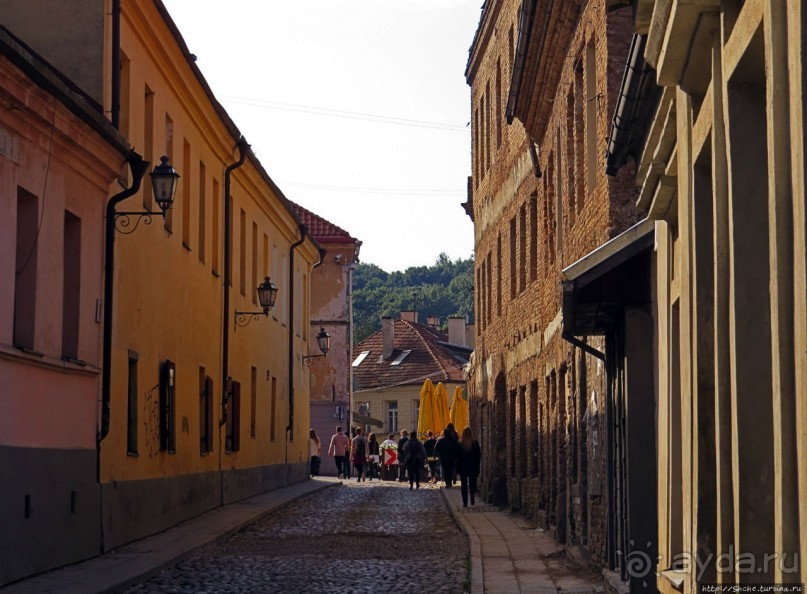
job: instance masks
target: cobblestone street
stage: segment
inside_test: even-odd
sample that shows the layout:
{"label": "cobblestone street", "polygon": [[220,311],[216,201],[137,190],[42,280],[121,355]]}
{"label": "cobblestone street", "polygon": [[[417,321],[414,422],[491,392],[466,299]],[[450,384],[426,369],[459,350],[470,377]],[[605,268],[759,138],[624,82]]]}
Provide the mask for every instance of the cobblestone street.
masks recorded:
{"label": "cobblestone street", "polygon": [[466,537],[453,520],[438,489],[426,486],[411,492],[407,484],[377,481],[358,483],[353,480],[300,499],[226,539],[199,551],[173,568],[162,572],[147,582],[129,589],[129,593],[164,592],[184,593],[265,592],[301,593],[334,592],[381,592],[412,593],[434,591],[460,593],[469,589],[468,541]]}

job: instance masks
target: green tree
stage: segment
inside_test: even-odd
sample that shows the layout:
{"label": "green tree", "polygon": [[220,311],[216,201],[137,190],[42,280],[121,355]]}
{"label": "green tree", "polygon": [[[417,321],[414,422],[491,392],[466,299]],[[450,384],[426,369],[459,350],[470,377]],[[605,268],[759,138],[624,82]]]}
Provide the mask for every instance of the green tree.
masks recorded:
{"label": "green tree", "polygon": [[380,329],[382,316],[399,316],[400,311],[416,309],[420,322],[424,324],[428,315],[439,316],[446,330],[448,317],[460,315],[473,319],[473,258],[453,261],[443,252],[433,266],[410,267],[406,270],[387,273],[374,264],[358,264],[353,277],[354,340],[358,342]]}

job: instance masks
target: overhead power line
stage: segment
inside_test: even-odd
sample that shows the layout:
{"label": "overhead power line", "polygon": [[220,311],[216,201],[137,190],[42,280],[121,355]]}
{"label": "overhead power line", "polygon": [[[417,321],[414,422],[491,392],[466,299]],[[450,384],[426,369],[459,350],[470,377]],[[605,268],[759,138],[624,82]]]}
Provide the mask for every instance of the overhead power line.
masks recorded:
{"label": "overhead power line", "polygon": [[279,182],[280,187],[290,186],[341,192],[383,194],[425,196],[464,196],[467,192],[463,190],[441,190],[419,189],[381,188],[338,186],[331,185],[288,182]]}
{"label": "overhead power line", "polygon": [[220,98],[223,102],[228,103],[270,109],[349,119],[353,119],[398,125],[468,133],[469,129],[467,126],[397,117],[370,113],[349,111],[297,104],[280,102],[251,98],[225,95]]}

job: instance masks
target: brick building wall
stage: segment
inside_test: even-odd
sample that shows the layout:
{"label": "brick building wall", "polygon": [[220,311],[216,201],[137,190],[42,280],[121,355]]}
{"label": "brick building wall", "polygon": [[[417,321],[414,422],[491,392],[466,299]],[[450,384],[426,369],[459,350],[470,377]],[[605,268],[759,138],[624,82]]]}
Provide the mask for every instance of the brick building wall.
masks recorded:
{"label": "brick building wall", "polygon": [[[558,40],[535,88],[558,81],[549,96],[550,110],[533,91],[529,99],[529,117],[518,114],[509,126],[504,117],[518,43],[520,0],[493,0],[485,4],[465,75],[472,89],[473,216],[475,224],[475,297],[477,337],[469,385],[472,423],[483,446],[482,491],[489,500],[508,504],[550,530],[559,542],[581,549],[583,558],[600,567],[606,563],[606,385],[603,364],[561,339],[561,270],[630,226],[637,220],[632,172],[625,167],[618,178],[606,177],[603,164],[608,131],[621,80],[632,29],[630,9],[607,13],[601,2],[573,3],[547,14],[553,2],[537,1],[537,19],[549,14],[549,28]],[[527,61],[542,49],[528,47]],[[593,347],[604,350],[602,339],[592,339]]]}

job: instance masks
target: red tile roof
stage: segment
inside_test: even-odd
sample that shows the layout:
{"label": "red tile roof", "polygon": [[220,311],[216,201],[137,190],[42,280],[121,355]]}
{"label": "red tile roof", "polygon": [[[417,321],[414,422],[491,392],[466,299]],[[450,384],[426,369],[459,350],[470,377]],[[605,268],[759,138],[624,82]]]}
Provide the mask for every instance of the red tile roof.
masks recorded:
{"label": "red tile roof", "polygon": [[[383,360],[383,331],[378,331],[355,346],[353,350],[353,361],[365,351],[370,351],[359,365],[353,368],[354,382],[354,389],[358,391],[371,388],[387,388],[399,385],[421,385],[427,376],[434,382],[465,382],[463,367],[468,361],[472,349],[448,344],[446,334],[434,330],[428,326],[411,322],[399,318],[393,320],[394,326],[393,355],[387,359]],[[391,365],[394,360],[406,350],[412,351],[397,365]]]}
{"label": "red tile roof", "polygon": [[329,243],[355,243],[358,241],[344,230],[296,203],[292,202],[291,203],[301,223],[307,227],[309,234],[322,244]]}

